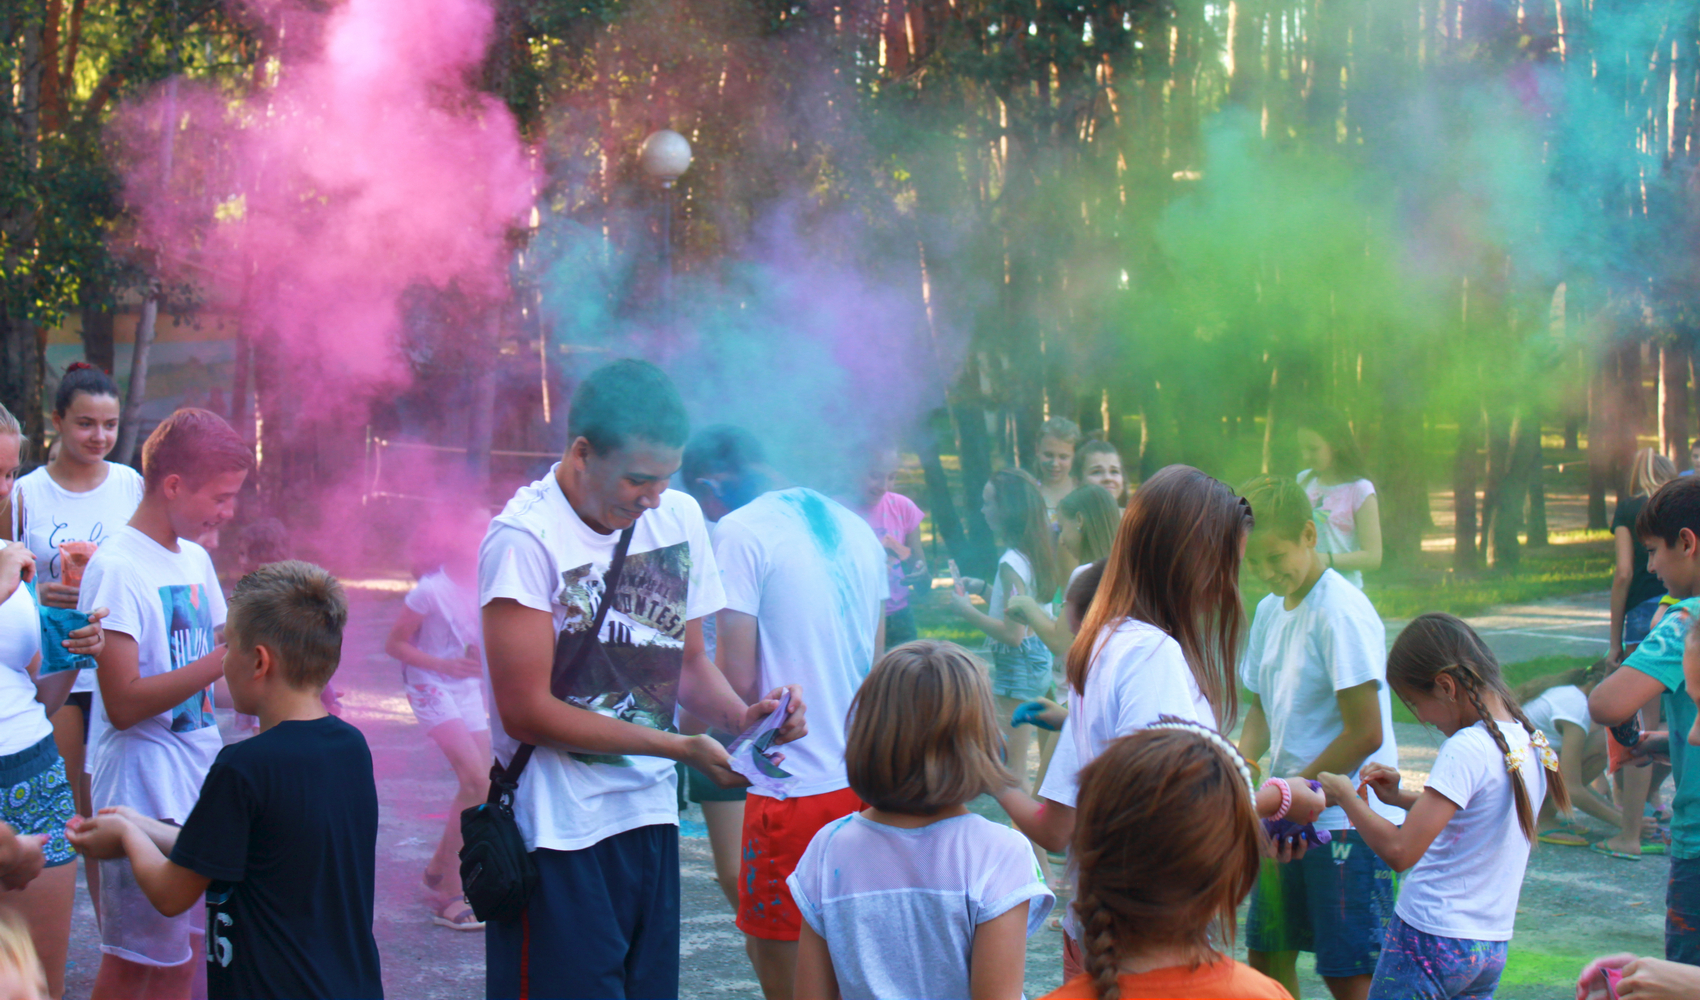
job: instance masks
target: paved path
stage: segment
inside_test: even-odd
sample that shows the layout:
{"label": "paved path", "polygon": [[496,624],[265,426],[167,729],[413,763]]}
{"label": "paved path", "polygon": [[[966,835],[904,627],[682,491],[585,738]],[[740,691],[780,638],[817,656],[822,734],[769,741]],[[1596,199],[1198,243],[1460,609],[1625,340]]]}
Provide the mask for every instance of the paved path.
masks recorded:
{"label": "paved path", "polygon": [[[362,729],[373,749],[381,804],[376,932],[383,958],[386,991],[391,998],[465,998],[483,995],[482,935],[455,932],[432,925],[419,893],[419,876],[440,832],[454,784],[447,764],[416,726],[399,687],[396,666],[382,651],[382,641],[399,604],[400,590],[355,589],[343,665],[336,679],[348,706],[347,718]],[[1656,954],[1662,951],[1662,900],[1667,863],[1659,858],[1633,864],[1608,860],[1580,850],[1543,846],[1534,856],[1525,885],[1512,965],[1499,996],[1512,999],[1570,996],[1565,980],[1592,954],[1624,949]],[[758,999],[760,995],[728,908],[715,882],[708,845],[695,810],[686,819],[681,847],[683,906],[682,987],[686,997]],[[1498,610],[1474,620],[1498,653],[1508,662],[1553,652],[1592,654],[1605,649],[1604,593]],[[92,916],[80,885],[67,996],[86,998],[98,959]],[[1029,943],[1027,995],[1040,996],[1060,982],[1060,933],[1046,929]],[[1439,736],[1415,726],[1400,725],[1401,765],[1415,778],[1426,776]],[[1326,996],[1319,980],[1306,975],[1306,996]],[[996,805],[985,801],[976,807],[995,815]]]}

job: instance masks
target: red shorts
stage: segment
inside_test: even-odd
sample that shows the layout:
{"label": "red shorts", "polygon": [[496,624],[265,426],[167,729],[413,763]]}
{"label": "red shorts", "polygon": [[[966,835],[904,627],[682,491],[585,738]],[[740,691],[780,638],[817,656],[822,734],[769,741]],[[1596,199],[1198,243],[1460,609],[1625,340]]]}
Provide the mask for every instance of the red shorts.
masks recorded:
{"label": "red shorts", "polygon": [[827,824],[866,807],[853,790],[847,788],[833,792],[780,800],[764,795],[750,794],[745,801],[736,925],[749,936],[770,940],[795,941],[800,937],[801,917],[786,883],[816,832]]}

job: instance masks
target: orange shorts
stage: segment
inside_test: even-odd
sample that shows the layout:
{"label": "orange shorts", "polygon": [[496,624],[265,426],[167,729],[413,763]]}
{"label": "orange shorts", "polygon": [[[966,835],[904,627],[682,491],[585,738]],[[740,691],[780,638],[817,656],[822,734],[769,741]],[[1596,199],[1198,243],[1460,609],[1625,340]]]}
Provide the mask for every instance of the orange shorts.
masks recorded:
{"label": "orange shorts", "polygon": [[847,788],[833,792],[779,800],[765,795],[750,794],[745,801],[736,926],[751,937],[792,942],[800,938],[801,917],[786,883],[816,832],[827,824],[866,807],[853,790]]}

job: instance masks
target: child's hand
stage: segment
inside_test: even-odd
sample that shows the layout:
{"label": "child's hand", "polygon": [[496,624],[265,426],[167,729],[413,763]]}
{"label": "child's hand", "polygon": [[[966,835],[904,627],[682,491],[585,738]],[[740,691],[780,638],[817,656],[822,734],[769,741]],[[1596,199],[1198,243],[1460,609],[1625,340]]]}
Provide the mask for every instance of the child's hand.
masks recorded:
{"label": "child's hand", "polygon": [[438,658],[437,672],[449,677],[470,678],[482,676],[482,665],[479,660],[465,657],[458,658]]}
{"label": "child's hand", "polygon": [[113,860],[125,858],[124,835],[134,825],[119,811],[127,806],[101,810],[94,818],[73,817],[67,827],[67,837],[73,847],[86,856],[100,860]]}
{"label": "child's hand", "polygon": [[43,606],[76,611],[81,588],[60,583],[43,581],[38,587],[38,599]]}
{"label": "child's hand", "polygon": [[1051,620],[1049,615],[1033,597],[1026,595],[1012,595],[1007,602],[1005,609],[1005,617],[1027,625],[1032,625]]}
{"label": "child's hand", "polygon": [[772,741],[775,746],[797,740],[807,735],[806,707],[799,685],[788,685],[770,691],[764,698],[747,708],[743,722],[743,729],[753,726],[777,709],[782,696],[789,690],[791,696],[786,717]]}
{"label": "child's hand", "polygon": [[951,611],[961,617],[967,617],[975,610],[971,598],[965,593],[958,591],[952,594],[947,605]]}
{"label": "child's hand", "polygon": [[67,639],[62,642],[62,646],[72,654],[98,657],[104,649],[104,632],[99,622],[110,613],[107,608],[98,608],[88,614],[89,625],[69,632]]}
{"label": "child's hand", "polygon": [[20,581],[29,581],[34,577],[35,556],[27,546],[20,542],[0,543],[0,587],[14,590]]}
{"label": "child's hand", "polygon": [[44,866],[43,846],[47,838],[43,835],[16,835],[8,824],[0,823],[0,888],[10,891],[21,890],[40,873]]}
{"label": "child's hand", "polygon": [[[1326,802],[1341,803],[1355,796],[1356,792],[1355,788],[1348,777],[1328,772],[1324,772],[1318,775],[1318,779],[1327,795]],[[1296,802],[1297,796],[1297,791],[1295,787],[1294,796]]]}
{"label": "child's hand", "polygon": [[1012,726],[1028,724],[1051,731],[1059,731],[1068,715],[1067,710],[1050,699],[1042,698],[1025,702],[1016,708],[1012,717]]}
{"label": "child's hand", "polygon": [[1288,783],[1291,795],[1291,803],[1285,818],[1301,826],[1314,823],[1327,805],[1323,792],[1313,789],[1305,778],[1289,778]]}
{"label": "child's hand", "polygon": [[1380,800],[1386,804],[1398,806],[1401,795],[1402,776],[1397,769],[1380,763],[1372,762],[1364,765],[1359,773],[1360,781],[1370,786]]}

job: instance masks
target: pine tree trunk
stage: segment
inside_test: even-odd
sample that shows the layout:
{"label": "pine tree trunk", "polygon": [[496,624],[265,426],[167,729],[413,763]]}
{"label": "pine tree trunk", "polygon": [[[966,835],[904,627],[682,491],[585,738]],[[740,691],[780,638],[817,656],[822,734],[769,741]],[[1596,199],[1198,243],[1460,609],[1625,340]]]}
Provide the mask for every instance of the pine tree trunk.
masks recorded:
{"label": "pine tree trunk", "polygon": [[143,303],[135,335],[130,378],[120,426],[119,440],[111,458],[121,464],[135,464],[141,407],[146,397],[150,353],[155,336],[159,302],[157,296],[150,295]]}
{"label": "pine tree trunk", "polygon": [[1476,492],[1480,475],[1481,415],[1478,407],[1465,406],[1460,413],[1458,423],[1459,428],[1453,475],[1453,495],[1455,515],[1453,566],[1456,573],[1473,574],[1480,566],[1476,535],[1478,522]]}
{"label": "pine tree trunk", "polygon": [[1684,342],[1662,344],[1659,348],[1659,376],[1658,391],[1660,415],[1660,451],[1681,470],[1690,468],[1688,449],[1689,396],[1687,355],[1688,351]]}

